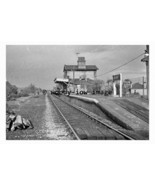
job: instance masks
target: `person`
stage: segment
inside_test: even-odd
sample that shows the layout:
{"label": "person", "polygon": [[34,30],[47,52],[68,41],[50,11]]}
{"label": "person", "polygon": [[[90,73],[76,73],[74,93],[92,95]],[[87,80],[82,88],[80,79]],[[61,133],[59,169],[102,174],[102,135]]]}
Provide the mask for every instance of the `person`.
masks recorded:
{"label": "person", "polygon": [[68,91],[68,96],[70,96],[71,91]]}
{"label": "person", "polygon": [[129,88],[129,94],[131,94],[131,88]]}

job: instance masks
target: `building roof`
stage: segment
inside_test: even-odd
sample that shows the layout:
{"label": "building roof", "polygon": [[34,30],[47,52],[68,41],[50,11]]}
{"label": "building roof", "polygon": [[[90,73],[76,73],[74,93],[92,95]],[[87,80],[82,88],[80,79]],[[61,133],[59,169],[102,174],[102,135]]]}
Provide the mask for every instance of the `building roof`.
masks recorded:
{"label": "building roof", "polygon": [[143,89],[143,85],[139,83],[135,83],[132,85],[132,89]]}
{"label": "building roof", "polygon": [[68,83],[69,81],[69,79],[61,78],[55,78],[54,81],[56,83]]}
{"label": "building roof", "polygon": [[78,68],[78,65],[64,65],[64,70],[62,71],[95,71],[99,69],[96,67],[96,65],[86,65],[86,68]]}

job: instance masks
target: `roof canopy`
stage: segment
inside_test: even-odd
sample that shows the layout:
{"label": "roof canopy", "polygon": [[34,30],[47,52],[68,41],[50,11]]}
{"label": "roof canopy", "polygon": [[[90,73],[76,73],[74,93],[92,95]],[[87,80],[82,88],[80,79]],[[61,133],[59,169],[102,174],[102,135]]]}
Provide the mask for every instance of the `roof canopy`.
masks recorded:
{"label": "roof canopy", "polygon": [[68,83],[69,81],[69,79],[61,78],[55,78],[54,81],[56,83]]}
{"label": "roof canopy", "polygon": [[99,69],[95,66],[97,65],[86,65],[86,68],[78,68],[78,65],[64,65],[64,70],[62,71],[96,71]]}

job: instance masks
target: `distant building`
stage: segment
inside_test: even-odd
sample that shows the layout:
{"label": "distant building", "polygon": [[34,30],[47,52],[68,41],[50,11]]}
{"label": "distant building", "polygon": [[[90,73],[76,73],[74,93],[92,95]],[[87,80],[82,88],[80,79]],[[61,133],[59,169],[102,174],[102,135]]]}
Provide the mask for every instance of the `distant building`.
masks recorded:
{"label": "distant building", "polygon": [[86,62],[85,57],[78,57],[77,65],[64,65],[64,69],[63,70],[64,74],[64,78],[73,79],[73,80],[76,79],[86,79],[88,78],[93,80],[96,79],[98,67],[97,69],[96,65],[86,65]]}
{"label": "distant building", "polygon": [[138,83],[134,83],[132,86],[131,93],[136,94],[134,93],[138,93],[140,95],[147,95],[147,91],[146,87],[143,86],[145,85]]}
{"label": "distant building", "polygon": [[145,87],[141,84],[139,83],[135,83],[132,85],[132,89],[143,89]]}

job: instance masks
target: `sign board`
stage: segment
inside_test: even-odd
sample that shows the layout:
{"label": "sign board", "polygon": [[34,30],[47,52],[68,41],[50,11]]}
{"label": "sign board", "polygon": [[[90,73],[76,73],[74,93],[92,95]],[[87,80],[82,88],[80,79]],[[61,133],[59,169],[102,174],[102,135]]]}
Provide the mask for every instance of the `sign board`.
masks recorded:
{"label": "sign board", "polygon": [[[122,74],[120,73],[121,74],[113,75],[113,89],[114,97],[118,95],[119,93],[119,97],[122,97]],[[119,89],[118,86],[116,86],[116,82],[114,81],[119,81]]]}
{"label": "sign board", "polygon": [[120,74],[116,75],[113,75],[113,81],[120,80]]}

